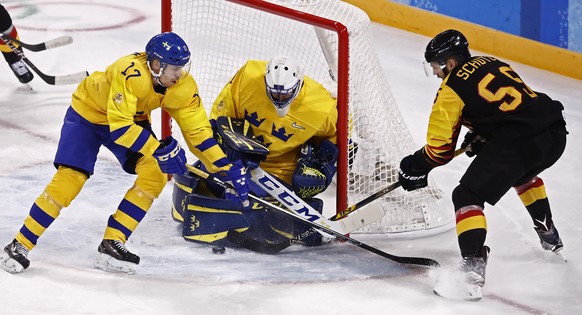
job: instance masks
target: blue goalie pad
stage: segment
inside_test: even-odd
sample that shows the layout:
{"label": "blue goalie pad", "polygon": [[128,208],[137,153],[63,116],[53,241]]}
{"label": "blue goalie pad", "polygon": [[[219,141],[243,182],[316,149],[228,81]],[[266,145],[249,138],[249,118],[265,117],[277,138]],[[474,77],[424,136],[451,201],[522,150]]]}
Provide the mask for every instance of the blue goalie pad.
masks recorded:
{"label": "blue goalie pad", "polygon": [[[219,198],[210,191],[208,182],[190,174],[174,175],[172,217],[179,222],[183,222],[182,233],[183,237],[189,241],[217,246],[236,248],[245,248],[257,252],[268,254],[274,254],[291,245],[293,240],[305,245],[320,245],[322,236],[318,233],[310,233],[310,226],[291,218],[279,212],[265,209],[264,205],[252,199],[250,208],[244,208],[238,201]],[[313,207],[319,211],[323,208],[323,203],[317,199],[305,200]],[[276,200],[270,196],[265,198],[267,202],[271,202],[280,206]]]}
{"label": "blue goalie pad", "polygon": [[233,245],[226,237],[230,231],[243,232],[249,228],[249,224],[243,214],[244,208],[239,202],[233,200],[219,199],[212,197],[205,196],[193,193],[188,195],[185,199],[185,209],[182,233],[184,238],[189,241],[215,245],[233,247]]}
{"label": "blue goalie pad", "polygon": [[185,208],[185,198],[190,194],[194,192],[198,187],[200,179],[198,177],[188,174],[174,174],[173,177],[174,182],[172,196],[172,217],[175,221],[179,222],[183,222],[185,220],[183,219]]}

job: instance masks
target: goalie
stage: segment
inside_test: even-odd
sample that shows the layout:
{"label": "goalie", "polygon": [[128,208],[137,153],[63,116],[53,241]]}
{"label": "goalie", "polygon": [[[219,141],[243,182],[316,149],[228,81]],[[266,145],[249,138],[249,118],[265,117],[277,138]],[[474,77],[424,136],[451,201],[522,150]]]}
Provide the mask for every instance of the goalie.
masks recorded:
{"label": "goalie", "polygon": [[[335,173],[338,150],[336,144],[336,125],[338,113],[335,99],[321,84],[303,74],[299,66],[289,57],[277,56],[269,61],[250,60],[241,68],[223,89],[214,103],[211,112],[211,123],[215,131],[215,136],[230,160],[243,160],[246,168],[253,169],[259,167],[271,174],[321,213],[324,202],[314,197],[329,186]],[[265,210],[260,204],[251,201],[251,206],[246,208],[223,198],[228,192],[207,182],[188,175],[176,176],[173,197],[173,218],[183,223],[183,235],[185,239],[220,246],[241,247],[264,253],[275,253],[287,247],[294,241],[310,246],[322,244],[322,236],[306,225],[289,219],[282,214]],[[254,195],[271,201],[275,200],[248,178],[249,188]]]}

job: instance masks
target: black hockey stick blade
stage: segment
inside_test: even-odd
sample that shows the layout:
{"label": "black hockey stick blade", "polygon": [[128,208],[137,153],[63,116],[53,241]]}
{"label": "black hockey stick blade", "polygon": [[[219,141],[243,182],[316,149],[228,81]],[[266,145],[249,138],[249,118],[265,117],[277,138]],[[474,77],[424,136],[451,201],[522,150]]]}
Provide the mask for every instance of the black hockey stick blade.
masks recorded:
{"label": "black hockey stick blade", "polygon": [[6,34],[4,34],[3,37],[13,42],[18,44],[22,47],[28,50],[35,52],[43,51],[49,49],[55,48],[67,45],[73,43],[73,38],[70,36],[62,36],[43,42],[35,44],[31,44],[25,43],[21,41]]}
{"label": "black hockey stick blade", "polygon": [[[439,267],[440,265],[437,261],[432,259],[419,257],[406,257],[393,255],[380,250],[336,231],[314,222],[308,220],[262,199],[252,195],[249,195],[250,198],[260,203],[269,209],[274,210],[289,216],[327,234],[335,236],[339,239],[366,250],[383,257],[402,264],[407,264],[431,267]],[[233,188],[229,184],[189,164],[185,164],[188,170],[195,175],[204,179],[210,180],[226,188]]]}

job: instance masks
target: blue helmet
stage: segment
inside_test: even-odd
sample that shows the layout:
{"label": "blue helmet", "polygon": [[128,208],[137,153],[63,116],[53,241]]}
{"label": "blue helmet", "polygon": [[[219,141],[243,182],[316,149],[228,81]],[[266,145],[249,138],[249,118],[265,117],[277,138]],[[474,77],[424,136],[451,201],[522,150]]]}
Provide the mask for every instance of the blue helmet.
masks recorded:
{"label": "blue helmet", "polygon": [[147,60],[150,61],[157,58],[162,64],[166,64],[178,66],[184,66],[189,62],[191,54],[186,43],[181,37],[174,33],[170,32],[167,32],[156,35],[150,39],[146,46],[146,50]]}

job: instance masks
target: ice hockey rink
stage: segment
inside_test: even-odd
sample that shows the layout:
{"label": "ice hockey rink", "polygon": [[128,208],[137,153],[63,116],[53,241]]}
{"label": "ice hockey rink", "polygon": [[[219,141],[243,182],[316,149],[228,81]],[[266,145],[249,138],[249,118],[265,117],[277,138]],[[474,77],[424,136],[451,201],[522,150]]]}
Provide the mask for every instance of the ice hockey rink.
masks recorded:
{"label": "ice hockey rink", "polygon": [[[434,296],[432,289],[440,271],[401,265],[346,243],[337,243],[312,249],[296,245],[272,257],[243,250],[227,250],[224,255],[212,254],[210,248],[184,241],[170,214],[172,186],[170,182],[126,245],[143,259],[138,272],[131,276],[106,273],[93,268],[93,264],[107,220],[135,178],[124,173],[106,149],[101,152],[96,171],[72,205],[64,210],[30,254],[31,267],[21,274],[15,275],[0,271],[0,314],[362,314],[542,314],[567,315],[582,314],[582,197],[580,191],[582,172],[582,81],[508,61],[529,86],[564,103],[570,135],[564,155],[556,165],[542,174],[568,262],[542,250],[529,218],[517,195],[512,190],[495,206],[486,206],[489,233],[487,243],[492,248],[482,300],[478,302],[454,301]],[[28,58],[47,74],[59,74],[101,70],[122,55],[143,50],[149,38],[160,31],[160,2],[156,0],[96,1],[69,0],[65,2],[51,1],[1,1],[9,10],[24,42],[35,43],[63,35],[75,37],[71,45],[42,52],[27,52]],[[64,114],[75,86],[49,86],[37,76],[31,83],[32,91],[22,88],[4,61],[0,61],[0,241],[2,247],[13,239],[34,201],[54,174],[52,163]],[[430,108],[440,82],[436,77],[426,78],[422,68],[423,51],[429,38],[381,25],[373,25],[373,34],[384,73],[397,102],[418,146],[423,144]],[[380,235],[351,235],[371,245],[394,255],[427,257],[438,260],[446,271],[460,260],[455,231],[451,230],[427,238],[401,239]],[[471,159],[463,156],[430,173],[448,198]],[[193,41],[189,48],[197,49]]]}

